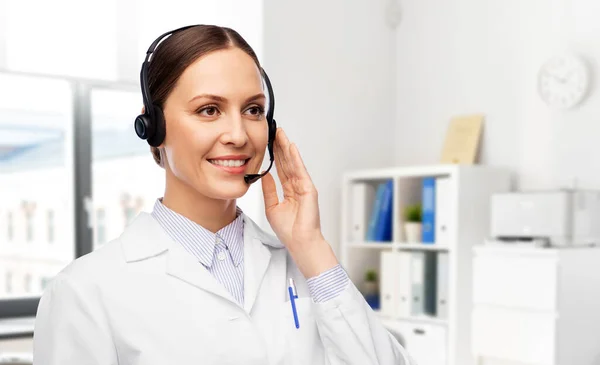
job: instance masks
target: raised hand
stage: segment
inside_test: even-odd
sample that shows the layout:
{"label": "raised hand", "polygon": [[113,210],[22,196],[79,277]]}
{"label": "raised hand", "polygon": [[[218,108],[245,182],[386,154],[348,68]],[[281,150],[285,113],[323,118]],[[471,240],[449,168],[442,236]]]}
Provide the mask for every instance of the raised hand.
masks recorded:
{"label": "raised hand", "polygon": [[283,130],[278,127],[274,148],[276,169],[283,191],[283,200],[279,201],[273,176],[269,173],[262,178],[262,186],[265,206],[266,216],[275,234],[288,249],[302,273],[308,278],[316,275],[338,264],[333,252],[323,236],[321,230],[317,191],[303,162],[297,147],[294,143],[291,143]]}

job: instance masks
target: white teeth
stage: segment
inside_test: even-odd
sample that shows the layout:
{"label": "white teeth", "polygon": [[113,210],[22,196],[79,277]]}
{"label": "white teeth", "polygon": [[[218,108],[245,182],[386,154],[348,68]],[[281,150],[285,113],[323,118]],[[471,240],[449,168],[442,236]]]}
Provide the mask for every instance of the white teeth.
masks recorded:
{"label": "white teeth", "polygon": [[227,167],[239,167],[245,164],[246,160],[210,160],[208,161],[216,165]]}

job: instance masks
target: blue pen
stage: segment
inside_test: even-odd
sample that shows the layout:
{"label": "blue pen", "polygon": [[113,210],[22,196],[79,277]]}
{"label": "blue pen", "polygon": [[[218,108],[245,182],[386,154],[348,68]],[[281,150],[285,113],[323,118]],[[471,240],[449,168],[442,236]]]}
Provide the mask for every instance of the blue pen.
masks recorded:
{"label": "blue pen", "polygon": [[288,290],[294,318],[296,328],[299,328],[299,324],[298,317],[295,304],[295,299],[298,298],[295,285],[293,280],[291,277],[289,280],[289,285]]}

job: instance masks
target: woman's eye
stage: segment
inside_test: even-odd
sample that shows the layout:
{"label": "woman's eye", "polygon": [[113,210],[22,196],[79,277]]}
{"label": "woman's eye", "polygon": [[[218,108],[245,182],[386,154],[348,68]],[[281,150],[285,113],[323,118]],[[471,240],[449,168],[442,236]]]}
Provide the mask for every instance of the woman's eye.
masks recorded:
{"label": "woman's eye", "polygon": [[219,112],[217,108],[213,106],[207,106],[209,107],[205,107],[198,110],[198,114],[208,117],[213,117],[217,115],[218,115]]}
{"label": "woman's eye", "polygon": [[253,116],[259,117],[263,115],[264,111],[264,109],[258,106],[255,106],[247,109],[247,113]]}

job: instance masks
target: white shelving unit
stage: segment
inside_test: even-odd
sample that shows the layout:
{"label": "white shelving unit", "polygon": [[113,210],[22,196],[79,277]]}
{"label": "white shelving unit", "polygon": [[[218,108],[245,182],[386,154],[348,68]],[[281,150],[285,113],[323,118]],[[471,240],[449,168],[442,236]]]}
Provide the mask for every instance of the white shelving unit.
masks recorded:
{"label": "white shelving unit", "polygon": [[[406,338],[405,346],[416,358],[420,365],[472,365],[471,341],[472,291],[472,247],[484,241],[489,231],[489,203],[492,193],[510,191],[510,172],[505,169],[480,165],[433,165],[429,166],[399,167],[348,172],[344,175],[342,187],[341,261],[351,278],[360,288],[366,269],[376,269],[380,282],[385,279],[381,277],[380,263],[381,253],[385,251],[423,251],[435,255],[443,252],[448,254],[448,313],[444,318],[423,314],[411,316],[380,316],[384,325],[401,338]],[[407,205],[422,202],[422,182],[425,177],[448,178],[447,201],[450,207],[445,241],[426,244],[419,242],[408,242],[404,241],[402,212]],[[352,185],[363,183],[376,185],[393,179],[392,238],[391,242],[370,242],[352,239],[353,209]],[[372,206],[362,207],[368,210],[365,215],[370,217]]]}

